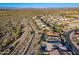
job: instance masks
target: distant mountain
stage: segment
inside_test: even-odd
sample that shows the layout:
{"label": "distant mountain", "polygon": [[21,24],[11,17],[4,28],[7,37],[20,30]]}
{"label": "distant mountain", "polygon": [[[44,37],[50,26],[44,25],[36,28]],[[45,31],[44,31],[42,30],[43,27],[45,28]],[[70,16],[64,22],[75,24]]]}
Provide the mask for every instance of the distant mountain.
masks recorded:
{"label": "distant mountain", "polygon": [[71,8],[73,7],[69,8],[70,7],[66,8],[20,8],[16,7],[18,8],[14,7],[2,7],[4,8],[0,7],[0,11],[3,10],[26,10],[24,9],[31,10],[42,10],[46,9],[51,10],[55,10],[55,9],[59,10],[63,9],[61,10],[66,9],[71,9],[69,10],[74,9],[72,10],[78,9],[79,11],[79,7]]}

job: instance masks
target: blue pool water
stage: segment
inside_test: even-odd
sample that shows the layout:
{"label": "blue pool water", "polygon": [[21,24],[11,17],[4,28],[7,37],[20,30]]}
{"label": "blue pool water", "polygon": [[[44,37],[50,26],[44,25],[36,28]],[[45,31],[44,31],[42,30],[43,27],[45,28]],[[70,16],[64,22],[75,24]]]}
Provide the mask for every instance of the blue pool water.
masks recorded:
{"label": "blue pool water", "polygon": [[48,43],[55,44],[61,44],[61,42],[59,41],[48,41]]}

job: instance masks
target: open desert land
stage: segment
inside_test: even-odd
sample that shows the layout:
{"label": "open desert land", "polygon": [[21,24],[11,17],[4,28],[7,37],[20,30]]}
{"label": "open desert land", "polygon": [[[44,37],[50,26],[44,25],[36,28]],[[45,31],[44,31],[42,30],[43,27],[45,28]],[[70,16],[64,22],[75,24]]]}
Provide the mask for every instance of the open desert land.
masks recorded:
{"label": "open desert land", "polygon": [[37,8],[38,9],[32,8],[25,8],[21,9],[23,8],[15,9],[8,9],[4,8],[6,9],[0,9],[0,55],[72,55],[79,54],[79,8],[63,8],[57,9],[59,8],[54,9],[56,8],[43,9]]}

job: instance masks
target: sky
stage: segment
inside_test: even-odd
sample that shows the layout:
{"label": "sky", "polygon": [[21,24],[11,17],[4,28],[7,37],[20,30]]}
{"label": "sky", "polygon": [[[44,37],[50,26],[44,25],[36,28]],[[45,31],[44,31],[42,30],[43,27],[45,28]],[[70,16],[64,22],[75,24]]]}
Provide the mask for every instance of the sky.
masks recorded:
{"label": "sky", "polygon": [[0,8],[70,8],[79,7],[79,3],[0,3]]}

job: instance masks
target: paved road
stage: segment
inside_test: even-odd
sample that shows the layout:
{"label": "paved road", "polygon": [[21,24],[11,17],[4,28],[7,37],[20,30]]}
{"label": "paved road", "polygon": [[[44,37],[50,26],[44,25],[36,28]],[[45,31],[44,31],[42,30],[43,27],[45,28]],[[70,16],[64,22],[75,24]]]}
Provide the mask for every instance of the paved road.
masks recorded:
{"label": "paved road", "polygon": [[79,49],[75,44],[70,38],[70,35],[74,32],[75,32],[79,31],[79,29],[75,29],[77,30],[72,30],[68,31],[65,35],[65,39],[67,43],[67,45],[71,46],[69,47],[68,47],[72,52],[74,54],[78,54],[79,56]]}

